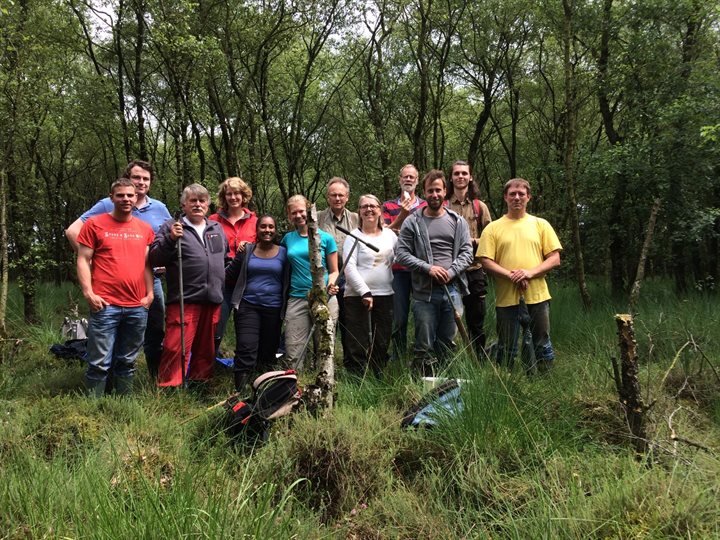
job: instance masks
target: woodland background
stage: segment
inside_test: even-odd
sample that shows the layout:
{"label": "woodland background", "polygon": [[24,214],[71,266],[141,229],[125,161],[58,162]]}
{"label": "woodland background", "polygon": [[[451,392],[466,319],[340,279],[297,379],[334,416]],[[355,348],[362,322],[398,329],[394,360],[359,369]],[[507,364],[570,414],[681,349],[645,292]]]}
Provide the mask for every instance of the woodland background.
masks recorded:
{"label": "woodland background", "polygon": [[553,222],[566,249],[563,271],[577,281],[585,306],[592,302],[585,275],[609,280],[613,295],[625,295],[634,279],[655,197],[661,203],[646,269],[650,275],[670,277],[680,294],[692,288],[712,292],[718,282],[720,221],[720,33],[718,3],[695,0],[573,0],[530,2],[526,0],[368,0],[189,1],[185,0],[0,0],[0,169],[2,272],[21,287],[26,322],[38,320],[36,294],[41,281],[61,282],[74,277],[73,255],[63,235],[64,228],[101,196],[131,158],[149,159],[157,168],[151,194],[175,209],[182,186],[198,181],[213,191],[226,176],[241,175],[254,188],[254,209],[282,216],[284,199],[297,192],[322,202],[326,180],[337,174],[351,182],[354,197],[367,191],[386,198],[396,195],[398,169],[409,161],[422,171],[467,158],[494,217],[503,213],[501,186],[509,178],[522,175],[534,185],[531,211]]}

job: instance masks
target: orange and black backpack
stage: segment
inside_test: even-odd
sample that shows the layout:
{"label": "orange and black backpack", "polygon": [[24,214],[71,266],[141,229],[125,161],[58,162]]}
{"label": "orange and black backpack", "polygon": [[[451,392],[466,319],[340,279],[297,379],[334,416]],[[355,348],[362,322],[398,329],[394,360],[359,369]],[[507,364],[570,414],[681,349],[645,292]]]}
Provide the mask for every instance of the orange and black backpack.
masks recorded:
{"label": "orange and black backpack", "polygon": [[252,395],[250,399],[242,400],[237,396],[233,396],[227,400],[225,405],[227,412],[227,432],[233,438],[243,438],[247,440],[259,440],[263,442],[267,439],[272,421],[288,414],[298,406],[302,393],[297,384],[297,374],[295,370],[266,372],[255,379],[252,385]]}

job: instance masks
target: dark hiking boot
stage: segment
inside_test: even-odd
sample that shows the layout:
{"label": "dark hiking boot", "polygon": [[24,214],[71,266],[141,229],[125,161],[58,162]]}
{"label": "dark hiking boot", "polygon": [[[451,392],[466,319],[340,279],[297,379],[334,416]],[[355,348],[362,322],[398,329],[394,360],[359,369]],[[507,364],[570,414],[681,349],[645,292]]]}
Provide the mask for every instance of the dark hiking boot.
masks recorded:
{"label": "dark hiking boot", "polygon": [[159,357],[150,356],[146,356],[146,362],[149,374],[152,381],[154,382],[157,380],[159,368],[160,361]]}
{"label": "dark hiking boot", "polygon": [[242,393],[246,389],[250,376],[250,374],[246,372],[240,372],[236,371],[233,373],[234,377],[235,392]]}

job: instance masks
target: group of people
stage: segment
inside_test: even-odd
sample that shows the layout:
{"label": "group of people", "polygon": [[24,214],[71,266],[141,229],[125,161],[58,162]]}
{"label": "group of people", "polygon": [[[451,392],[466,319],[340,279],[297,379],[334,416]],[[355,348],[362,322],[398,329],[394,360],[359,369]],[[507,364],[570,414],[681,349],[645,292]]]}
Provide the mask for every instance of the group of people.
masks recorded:
{"label": "group of people", "polygon": [[[149,372],[161,388],[208,381],[231,313],[235,329],[234,380],[236,391],[242,391],[254,373],[277,367],[276,353],[281,346],[285,351],[283,367],[302,369],[310,347],[313,325],[308,298],[312,283],[308,220],[309,202],[303,195],[292,195],[285,204],[291,229],[278,243],[277,224],[271,215],[258,216],[249,209],[253,191],[241,178],[232,177],[220,184],[216,214],[209,215],[210,193],[198,183],[187,186],[181,194],[181,212],[172,217],[164,204],[148,196],[154,173],[149,163],[135,159],[111,187],[110,196],[98,202],[65,231],[76,252],[78,281],[89,306],[87,389],[91,396],[103,396],[109,375],[118,394],[131,393],[136,358],[143,345]],[[495,277],[498,345],[494,352],[497,362],[512,365],[519,333],[519,308],[526,305],[530,315],[535,362],[540,369],[549,367],[555,357],[549,335],[549,293],[544,275],[560,263],[561,245],[549,222],[526,213],[531,194],[529,182],[518,178],[507,181],[503,191],[508,213],[493,222],[487,206],[480,200],[467,161],[454,162],[448,180],[440,169],[427,172],[421,181],[422,198],[418,196],[419,174],[415,165],[405,165],[399,173],[400,196],[383,203],[372,193],[359,196],[357,212],[349,211],[350,186],[344,178],[332,177],[327,186],[328,208],[317,214],[320,253],[332,326],[339,325],[345,370],[353,374],[380,373],[393,353],[398,358],[406,356],[408,319],[412,308],[415,332],[412,358],[415,369],[424,374],[432,373],[455,346],[456,318],[464,313],[472,345],[479,358],[486,356],[485,316],[486,272]],[[165,277],[167,296],[163,292],[161,277]]]}

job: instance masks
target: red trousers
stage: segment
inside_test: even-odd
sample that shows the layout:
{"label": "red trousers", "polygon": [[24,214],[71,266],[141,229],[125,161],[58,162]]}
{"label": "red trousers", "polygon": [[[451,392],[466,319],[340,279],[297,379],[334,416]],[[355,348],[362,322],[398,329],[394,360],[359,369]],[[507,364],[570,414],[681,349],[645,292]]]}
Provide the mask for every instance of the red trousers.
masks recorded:
{"label": "red trousers", "polygon": [[[205,381],[211,378],[215,360],[215,349],[214,340],[215,328],[220,318],[220,305],[210,304],[184,304],[185,328],[185,346],[186,356],[185,361],[187,380]],[[166,329],[157,383],[159,387],[172,386],[178,386],[182,384],[180,307],[178,303],[173,303],[166,306]]]}

